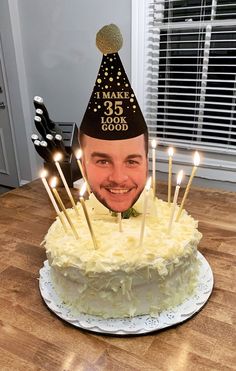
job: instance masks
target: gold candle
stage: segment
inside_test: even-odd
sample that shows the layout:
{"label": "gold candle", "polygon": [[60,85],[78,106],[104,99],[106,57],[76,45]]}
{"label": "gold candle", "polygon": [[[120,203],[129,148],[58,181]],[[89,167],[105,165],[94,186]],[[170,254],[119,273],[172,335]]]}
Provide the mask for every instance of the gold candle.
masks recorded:
{"label": "gold candle", "polygon": [[78,217],[79,217],[79,213],[73,198],[70,190],[63,173],[60,165],[59,162],[62,158],[62,157],[61,153],[56,153],[54,157],[54,161],[58,171],[61,179],[63,183],[70,200],[73,208],[75,211]]}
{"label": "gold candle", "polygon": [[44,169],[41,173],[41,179],[47,192],[49,197],[56,212],[62,224],[65,231],[66,232],[67,232],[67,228],[60,211],[54,198],[50,188],[48,184],[46,179],[47,175],[47,171],[45,170]]}
{"label": "gold candle", "polygon": [[175,190],[173,202],[171,211],[169,223],[168,228],[168,235],[171,231],[171,229],[173,222],[174,216],[176,208],[177,202],[180,186],[182,180],[183,174],[183,170],[182,170],[178,173],[177,180],[177,184]]}
{"label": "gold candle", "polygon": [[151,142],[152,152],[152,185],[154,197],[155,199],[156,189],[156,149],[157,143],[155,139],[154,138]]}
{"label": "gold candle", "polygon": [[169,147],[168,152],[169,159],[168,168],[168,204],[170,207],[171,203],[171,194],[172,172],[172,159],[174,152],[174,151],[173,147]]}
{"label": "gold candle", "polygon": [[150,177],[147,182],[145,188],[144,200],[143,211],[142,221],[140,233],[140,237],[139,246],[141,246],[143,242],[144,233],[145,225],[146,215],[147,211],[148,197],[151,185],[152,178]]}
{"label": "gold candle", "polygon": [[122,215],[119,211],[118,216],[119,230],[121,233],[123,231],[122,226]]}
{"label": "gold candle", "polygon": [[191,185],[196,172],[198,167],[200,163],[200,157],[198,152],[196,151],[194,155],[194,164],[191,175],[188,182],[183,198],[176,218],[176,221],[178,221],[181,215],[185,201],[188,195],[190,188]]}
{"label": "gold candle", "polygon": [[65,215],[71,228],[76,239],[80,238],[79,237],[76,230],[64,205],[56,189],[56,185],[57,181],[56,177],[54,177],[51,182],[51,184],[50,184],[54,195],[59,204]]}
{"label": "gold candle", "polygon": [[85,203],[83,196],[86,190],[86,183],[85,181],[81,188],[80,193],[80,200],[84,213],[89,229],[93,242],[95,250],[96,248],[97,250],[97,244],[94,233],[92,227],[92,226],[87,209]]}
{"label": "gold candle", "polygon": [[83,154],[81,149],[78,149],[76,153],[75,154],[76,160],[77,158],[77,163],[79,167],[80,171],[84,181],[86,183],[88,194],[89,192],[89,196],[91,194],[91,190],[87,180],[85,176],[81,161],[82,155]]}

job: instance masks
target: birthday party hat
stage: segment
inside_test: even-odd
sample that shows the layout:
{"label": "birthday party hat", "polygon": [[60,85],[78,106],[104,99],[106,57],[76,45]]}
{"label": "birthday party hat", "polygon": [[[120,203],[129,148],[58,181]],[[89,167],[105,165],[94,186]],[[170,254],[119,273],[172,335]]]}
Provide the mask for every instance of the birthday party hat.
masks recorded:
{"label": "birthday party hat", "polygon": [[103,54],[103,56],[93,91],[80,127],[81,132],[94,138],[109,140],[116,140],[133,138],[147,132],[147,126],[134,93],[132,89],[119,56],[118,52],[122,46],[123,42],[122,36],[119,29],[116,25],[112,24],[102,28],[97,34],[96,39],[96,44],[98,48]]}

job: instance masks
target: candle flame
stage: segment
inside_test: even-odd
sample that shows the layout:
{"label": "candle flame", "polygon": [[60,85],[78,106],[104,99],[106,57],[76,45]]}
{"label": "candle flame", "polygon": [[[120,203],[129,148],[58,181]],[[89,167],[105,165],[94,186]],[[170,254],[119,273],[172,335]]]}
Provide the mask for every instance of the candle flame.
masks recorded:
{"label": "candle flame", "polygon": [[57,184],[57,177],[53,177],[51,180],[50,184],[51,188],[55,188]]}
{"label": "candle flame", "polygon": [[183,170],[180,170],[179,174],[178,172],[177,181],[177,185],[180,185],[183,177]]}
{"label": "candle flame", "polygon": [[153,177],[149,177],[146,183],[145,188],[148,192],[149,191],[151,186],[152,178]]}
{"label": "candle flame", "polygon": [[168,154],[171,158],[173,156],[174,152],[174,148],[173,147],[169,147],[168,150]]}
{"label": "candle flame", "polygon": [[200,162],[200,156],[198,152],[196,151],[194,155],[194,166],[199,166]]}
{"label": "candle flame", "polygon": [[80,190],[80,195],[82,198],[87,188],[87,186],[86,182],[84,182]]}
{"label": "candle flame", "polygon": [[157,142],[154,138],[151,142],[151,145],[153,149],[155,149],[157,145]]}
{"label": "candle flame", "polygon": [[62,154],[58,152],[58,153],[55,154],[53,158],[55,162],[59,162],[62,158]]}
{"label": "candle flame", "polygon": [[79,149],[75,152],[75,156],[77,160],[80,160],[82,156],[83,153],[81,149]]}
{"label": "candle flame", "polygon": [[46,178],[48,175],[47,169],[46,171],[45,169],[41,171],[40,176],[42,178]]}

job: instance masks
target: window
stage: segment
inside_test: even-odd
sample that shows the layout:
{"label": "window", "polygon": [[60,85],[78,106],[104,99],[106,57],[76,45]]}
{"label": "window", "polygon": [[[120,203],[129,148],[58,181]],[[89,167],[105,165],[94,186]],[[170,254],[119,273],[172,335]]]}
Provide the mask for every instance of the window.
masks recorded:
{"label": "window", "polygon": [[[235,170],[236,141],[236,4],[234,0],[151,0],[145,2],[144,10],[143,39],[142,57],[143,63],[138,69],[143,71],[143,108],[151,137],[157,137],[159,142],[163,147],[171,144],[183,151],[189,149],[197,149],[203,152],[206,159],[205,166]],[[231,172],[228,177],[231,182],[234,177]]]}

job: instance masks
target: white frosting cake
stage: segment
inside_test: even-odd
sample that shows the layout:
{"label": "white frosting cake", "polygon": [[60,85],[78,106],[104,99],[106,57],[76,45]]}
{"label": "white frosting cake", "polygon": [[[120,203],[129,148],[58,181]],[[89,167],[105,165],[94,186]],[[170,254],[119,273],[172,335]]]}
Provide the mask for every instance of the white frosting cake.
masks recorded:
{"label": "white frosting cake", "polygon": [[[98,246],[95,250],[80,204],[78,204],[80,219],[71,208],[67,210],[79,234],[78,241],[69,229],[66,235],[59,219],[52,224],[45,238],[45,245],[50,266],[52,279],[56,290],[63,301],[69,305],[76,311],[101,316],[105,318],[113,318],[146,314],[156,314],[166,309],[177,305],[193,294],[197,283],[199,264],[196,256],[197,252],[197,246],[201,238],[201,234],[197,229],[197,222],[184,211],[178,223],[174,223],[171,234],[167,233],[171,209],[166,202],[157,199],[150,202],[152,206],[148,213],[146,220],[143,246],[139,247],[139,240],[142,215],[122,220],[123,231],[119,232],[118,224],[116,218],[110,214],[108,210],[96,201],[92,195],[86,203],[92,223]],[[142,197],[134,207],[137,211],[142,211]]]}

